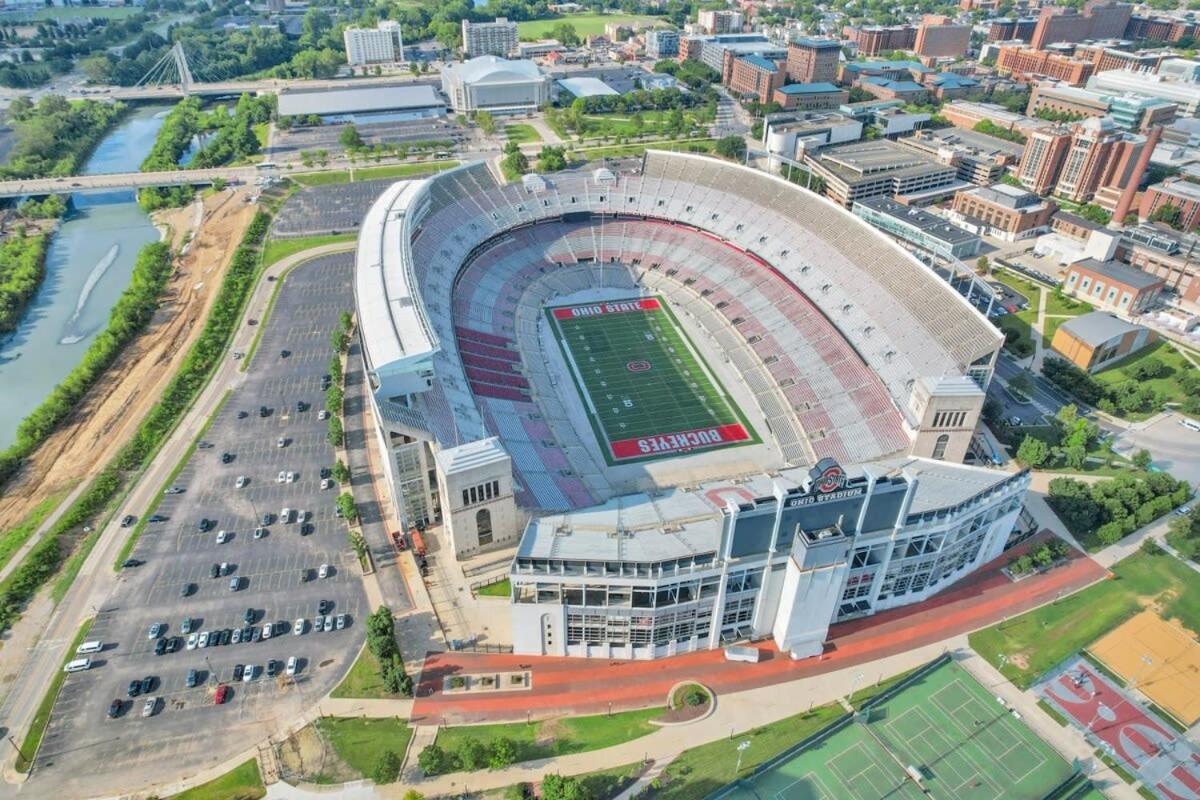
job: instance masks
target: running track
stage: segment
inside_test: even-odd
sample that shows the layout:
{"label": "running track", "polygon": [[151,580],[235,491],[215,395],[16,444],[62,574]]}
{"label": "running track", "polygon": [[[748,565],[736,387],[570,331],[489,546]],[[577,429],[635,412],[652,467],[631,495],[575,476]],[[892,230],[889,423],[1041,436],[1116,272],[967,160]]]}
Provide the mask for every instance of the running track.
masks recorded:
{"label": "running track", "polygon": [[[794,662],[768,642],[760,645],[764,659],[757,664],[726,661],[720,649],[649,661],[631,661],[446,652],[426,656],[411,720],[443,724],[524,719],[527,714],[544,717],[595,713],[661,704],[672,686],[682,680],[697,680],[720,693],[754,689],[862,664],[978,629],[1052,600],[1102,579],[1106,570],[1074,549],[1068,564],[1014,584],[999,571],[1009,559],[1042,542],[1049,532],[1043,534],[1003,555],[950,589],[925,602],[832,627],[824,656]],[[532,663],[533,687],[530,691],[471,695],[445,695],[441,689],[445,676],[512,670]]]}

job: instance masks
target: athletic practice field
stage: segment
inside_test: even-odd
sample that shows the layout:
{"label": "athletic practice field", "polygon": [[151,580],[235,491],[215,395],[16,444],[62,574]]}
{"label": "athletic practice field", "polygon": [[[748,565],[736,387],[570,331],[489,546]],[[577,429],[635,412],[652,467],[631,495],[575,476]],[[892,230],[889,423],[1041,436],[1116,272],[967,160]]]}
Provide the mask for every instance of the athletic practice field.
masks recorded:
{"label": "athletic practice field", "polygon": [[692,345],[663,301],[654,297],[550,308],[545,309],[608,463],[626,463],[758,442],[758,436]]}
{"label": "athletic practice field", "polygon": [[1072,775],[1074,769],[956,664],[946,661],[891,698],[871,708],[869,712],[758,775],[730,787],[720,800],[918,800],[923,797],[946,800],[1040,800]]}

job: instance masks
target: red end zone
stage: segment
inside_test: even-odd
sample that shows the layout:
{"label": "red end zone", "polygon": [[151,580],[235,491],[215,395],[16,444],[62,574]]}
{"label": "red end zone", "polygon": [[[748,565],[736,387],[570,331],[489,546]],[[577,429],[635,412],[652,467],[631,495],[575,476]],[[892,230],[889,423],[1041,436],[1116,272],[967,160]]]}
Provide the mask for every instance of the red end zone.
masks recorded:
{"label": "red end zone", "polygon": [[682,452],[694,449],[701,449],[747,441],[752,437],[743,425],[738,422],[712,427],[618,440],[610,442],[610,449],[615,459],[637,458],[652,455]]}
{"label": "red end zone", "polygon": [[661,309],[661,306],[657,298],[644,298],[636,300],[599,303],[551,309],[555,319],[569,319],[599,316],[609,314],[636,312]]}

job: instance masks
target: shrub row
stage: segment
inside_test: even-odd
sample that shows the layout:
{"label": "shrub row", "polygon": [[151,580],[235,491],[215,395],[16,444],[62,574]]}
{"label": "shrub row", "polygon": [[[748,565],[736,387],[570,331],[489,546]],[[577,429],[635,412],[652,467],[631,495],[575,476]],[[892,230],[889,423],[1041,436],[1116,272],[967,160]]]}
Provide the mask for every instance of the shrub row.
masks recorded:
{"label": "shrub row", "polygon": [[18,426],[14,443],[0,453],[0,488],[10,480],[28,456],[50,436],[76,409],[83,398],[131,340],[146,327],[154,314],[159,297],[172,270],[170,249],[164,243],[152,243],[143,248],[136,261],[130,282],[110,312],[108,324],[87,349],[78,364]]}
{"label": "shrub row", "polygon": [[26,305],[43,281],[45,274],[45,257],[48,238],[46,234],[27,236],[21,227],[16,234],[7,238],[0,247],[0,332],[9,332],[15,330],[23,315]]}
{"label": "shrub row", "polygon": [[1048,503],[1072,532],[1079,537],[1095,535],[1102,545],[1111,545],[1140,527],[1148,524],[1189,499],[1192,490],[1186,481],[1178,481],[1166,473],[1158,472],[1136,477],[1127,475],[1089,485],[1073,478],[1057,477],[1050,481]]}

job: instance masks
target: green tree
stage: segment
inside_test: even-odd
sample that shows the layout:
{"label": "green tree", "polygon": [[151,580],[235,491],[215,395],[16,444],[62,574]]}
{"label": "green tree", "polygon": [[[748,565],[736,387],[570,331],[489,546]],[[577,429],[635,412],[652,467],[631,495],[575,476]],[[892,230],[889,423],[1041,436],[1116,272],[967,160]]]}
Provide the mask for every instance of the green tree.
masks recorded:
{"label": "green tree", "polygon": [[716,142],[715,149],[718,155],[731,159],[740,159],[746,150],[746,143],[742,136],[731,135],[723,137]]}
{"label": "green tree", "polygon": [[488,753],[487,749],[481,741],[475,738],[465,738],[457,750],[458,761],[464,770],[478,770],[487,767]]}
{"label": "green tree", "polygon": [[475,115],[475,121],[483,133],[488,136],[494,135],[496,131],[496,124],[493,115],[487,111],[478,111]]}
{"label": "green tree", "polygon": [[565,155],[565,151],[562,147],[548,146],[544,146],[541,151],[539,157],[539,170],[545,172],[553,172],[562,170],[567,167],[567,163]]}
{"label": "green tree", "polygon": [[398,779],[402,764],[402,759],[395,751],[386,750],[379,757],[372,774],[372,778],[376,785],[380,785],[392,783]]}
{"label": "green tree", "polygon": [[516,746],[512,739],[501,737],[493,743],[489,754],[488,765],[490,769],[503,769],[516,763],[518,755]]}
{"label": "green tree", "polygon": [[1160,206],[1153,211],[1149,216],[1148,221],[1164,223],[1177,230],[1181,229],[1181,224],[1182,210],[1178,207],[1168,203]]}
{"label": "green tree", "polygon": [[557,40],[566,47],[574,47],[579,45],[581,40],[573,24],[569,22],[559,22],[551,28],[550,34],[550,38]]}
{"label": "green tree", "polygon": [[355,125],[349,123],[342,131],[339,136],[339,142],[346,150],[355,150],[362,149],[365,143]]}
{"label": "green tree", "polygon": [[336,447],[342,446],[344,442],[344,428],[340,418],[335,415],[331,415],[328,419],[328,430],[327,434],[329,442]]}
{"label": "green tree", "polygon": [[356,520],[358,516],[357,508],[353,496],[349,493],[342,493],[337,499],[337,507],[341,512],[343,518],[350,522]]}
{"label": "green tree", "polygon": [[1132,462],[1137,469],[1144,471],[1148,470],[1152,463],[1152,455],[1149,450],[1143,448],[1137,451],[1132,458]]}
{"label": "green tree", "polygon": [[1016,456],[1017,460],[1024,466],[1036,468],[1044,464],[1049,455],[1049,446],[1042,440],[1026,434],[1019,447]]}
{"label": "green tree", "polygon": [[565,777],[554,773],[543,777],[541,796],[543,800],[591,800],[590,795],[583,783],[577,777]]}
{"label": "green tree", "polygon": [[448,772],[453,768],[454,764],[448,753],[435,743],[424,748],[418,756],[418,765],[425,776],[435,776]]}
{"label": "green tree", "polygon": [[339,329],[331,332],[331,344],[336,352],[343,353],[347,351],[349,346],[349,337],[343,330]]}
{"label": "green tree", "polygon": [[344,463],[339,458],[335,463],[332,469],[332,477],[340,484],[344,484],[349,483],[351,479],[351,475],[350,471]]}
{"label": "green tree", "polygon": [[986,276],[990,273],[989,262],[988,258],[985,256],[980,256],[976,263],[977,273],[982,276]]}
{"label": "green tree", "polygon": [[1027,397],[1034,391],[1034,383],[1032,378],[1027,370],[1023,370],[1008,381],[1008,388]]}

